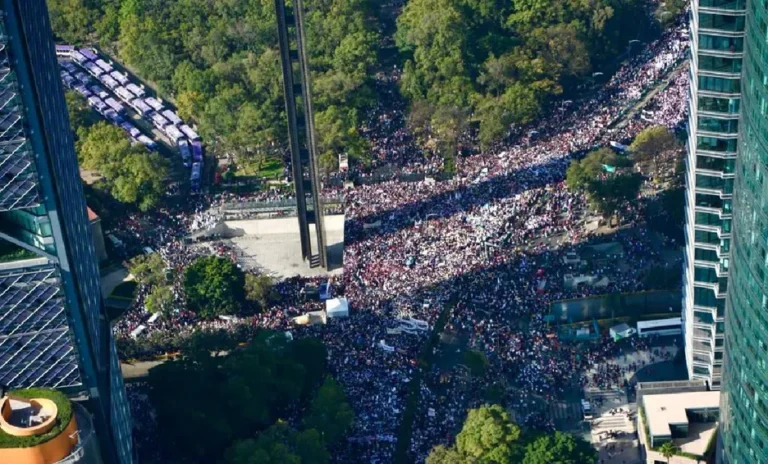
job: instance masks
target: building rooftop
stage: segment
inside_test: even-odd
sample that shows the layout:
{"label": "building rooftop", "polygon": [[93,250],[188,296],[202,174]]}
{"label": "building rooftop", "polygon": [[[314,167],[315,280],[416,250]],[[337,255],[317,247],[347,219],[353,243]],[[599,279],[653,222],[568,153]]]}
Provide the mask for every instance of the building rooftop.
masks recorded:
{"label": "building rooftop", "polygon": [[94,221],[99,219],[99,216],[89,207],[87,207],[87,213],[89,222],[90,221]]}
{"label": "building rooftop", "polygon": [[719,409],[720,391],[708,391],[706,392],[691,392],[667,394],[647,395],[643,396],[643,405],[648,424],[649,432],[653,437],[672,436],[670,425],[688,424],[688,417],[685,410],[708,409]]}
{"label": "building rooftop", "polygon": [[57,437],[69,425],[72,418],[72,409],[70,401],[61,393],[55,390],[39,388],[11,391],[6,397],[0,399],[0,449],[7,448],[26,448],[35,446],[46,442]]}

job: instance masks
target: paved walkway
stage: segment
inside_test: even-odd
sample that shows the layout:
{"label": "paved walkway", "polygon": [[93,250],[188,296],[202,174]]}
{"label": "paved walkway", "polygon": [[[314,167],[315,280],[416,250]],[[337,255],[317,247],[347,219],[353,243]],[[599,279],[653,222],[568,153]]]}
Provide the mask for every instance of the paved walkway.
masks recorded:
{"label": "paved walkway", "polygon": [[130,364],[125,363],[121,363],[121,369],[124,379],[133,379],[142,378],[147,376],[150,369],[159,365],[165,361],[143,361]]}
{"label": "paved walkway", "polygon": [[[627,391],[621,386],[615,386],[603,390],[592,386],[585,389],[585,398],[591,403],[595,417],[591,422],[591,439],[593,444],[598,451],[601,464],[642,464],[637,436],[636,423],[637,405],[627,397]],[[619,365],[623,368],[628,368],[634,363],[641,370],[660,363],[667,363],[668,358],[673,360],[679,348],[672,343],[671,338],[660,342],[649,350],[627,352],[606,363]],[[630,381],[636,374],[636,370],[627,369],[622,375],[622,381]],[[619,408],[623,412],[616,412]]]}

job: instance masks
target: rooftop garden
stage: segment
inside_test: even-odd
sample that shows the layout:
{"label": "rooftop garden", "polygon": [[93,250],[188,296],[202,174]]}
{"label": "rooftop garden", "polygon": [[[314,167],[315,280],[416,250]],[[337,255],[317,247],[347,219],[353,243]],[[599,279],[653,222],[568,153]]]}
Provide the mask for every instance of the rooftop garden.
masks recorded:
{"label": "rooftop garden", "polygon": [[72,418],[73,412],[70,400],[62,393],[56,390],[43,388],[30,388],[26,389],[11,391],[10,394],[17,397],[31,399],[40,398],[52,400],[56,405],[58,410],[55,426],[48,432],[41,435],[26,437],[21,437],[11,436],[0,429],[0,448],[26,448],[33,447],[46,442],[58,436],[69,424]]}

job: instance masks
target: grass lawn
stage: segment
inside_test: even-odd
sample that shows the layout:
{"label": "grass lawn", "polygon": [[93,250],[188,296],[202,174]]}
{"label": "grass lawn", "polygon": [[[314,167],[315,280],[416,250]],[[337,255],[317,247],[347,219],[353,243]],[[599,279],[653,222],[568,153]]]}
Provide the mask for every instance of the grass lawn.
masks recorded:
{"label": "grass lawn", "polygon": [[235,176],[249,176],[264,177],[273,179],[282,176],[284,167],[282,160],[278,159],[279,158],[268,157],[262,165],[260,169],[257,168],[257,163],[254,161],[242,162],[236,163],[237,169],[235,172]]}

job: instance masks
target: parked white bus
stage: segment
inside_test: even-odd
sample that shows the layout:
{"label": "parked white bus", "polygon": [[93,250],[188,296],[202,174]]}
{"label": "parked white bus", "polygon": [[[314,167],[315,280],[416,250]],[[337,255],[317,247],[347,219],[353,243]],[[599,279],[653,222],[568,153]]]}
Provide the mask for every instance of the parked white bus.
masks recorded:
{"label": "parked white bus", "polygon": [[673,318],[661,319],[645,321],[639,321],[637,324],[637,332],[639,337],[646,337],[650,335],[677,335],[682,334],[682,317],[675,317]]}

